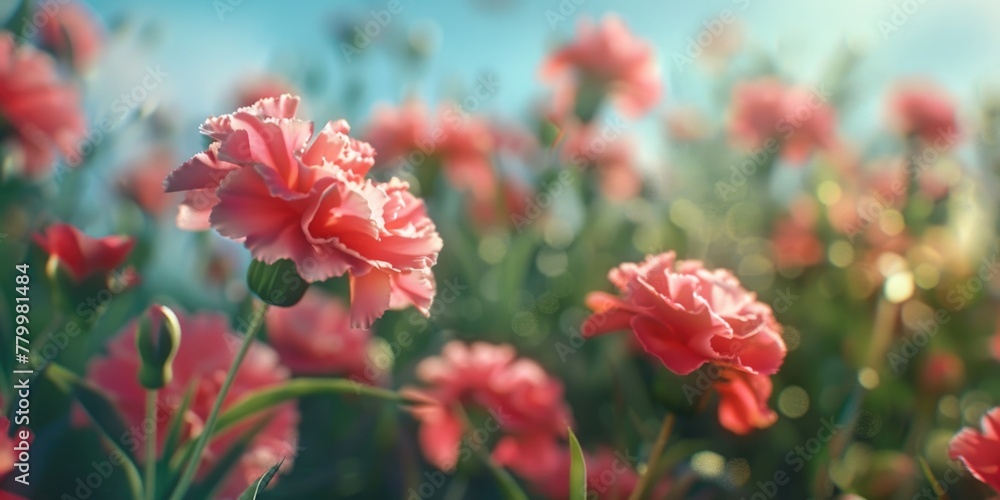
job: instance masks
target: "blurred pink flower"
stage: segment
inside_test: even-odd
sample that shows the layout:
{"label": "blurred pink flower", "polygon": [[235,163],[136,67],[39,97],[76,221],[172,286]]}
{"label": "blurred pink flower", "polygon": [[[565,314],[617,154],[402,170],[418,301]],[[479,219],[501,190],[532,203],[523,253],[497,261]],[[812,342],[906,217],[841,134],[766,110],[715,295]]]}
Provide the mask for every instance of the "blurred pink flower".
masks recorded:
{"label": "blurred pink flower", "polygon": [[762,429],[768,427],[777,421],[777,414],[767,406],[772,392],[772,382],[768,376],[753,374],[738,370],[730,369],[725,369],[722,374],[714,383],[714,387],[721,397],[718,407],[718,413],[720,424],[725,428],[736,434],[745,435],[756,429]]}
{"label": "blurred pink flower", "polygon": [[793,217],[786,217],[776,221],[771,237],[771,242],[773,247],[775,263],[780,268],[807,267],[822,262],[825,256],[824,246],[817,236],[814,227],[803,223]]}
{"label": "blurred pink flower", "polygon": [[119,186],[120,191],[144,211],[153,216],[157,216],[163,213],[174,204],[176,196],[164,192],[163,187],[164,180],[172,171],[176,165],[174,154],[170,148],[162,146],[156,146],[145,152],[134,164],[129,166],[121,175]]}
{"label": "blurred pink flower", "polygon": [[961,460],[969,471],[975,478],[1000,492],[1000,407],[989,410],[981,419],[982,433],[972,428],[964,428],[954,436],[949,445],[949,455],[952,459]]}
{"label": "blurred pink flower", "polygon": [[[541,69],[542,78],[548,81],[559,80],[556,100],[565,100],[558,95],[574,95],[576,100],[585,99],[600,99],[606,94],[614,98],[624,113],[636,116],[651,110],[660,101],[662,82],[652,45],[634,36],[622,20],[615,15],[607,15],[596,25],[588,19],[581,20],[578,26],[576,40],[561,47],[544,62]],[[600,96],[587,95],[596,90]]]}
{"label": "blurred pink flower", "polygon": [[584,126],[577,128],[566,130],[566,137],[562,150],[563,161],[568,162],[576,168],[594,168],[598,177],[601,191],[606,198],[617,201],[627,200],[639,195],[643,186],[643,180],[635,165],[634,152],[636,147],[628,137],[622,137],[617,134],[610,136],[603,135],[596,127]]}
{"label": "blurred pink flower", "polygon": [[619,330],[631,329],[646,351],[659,359],[670,370],[679,374],[689,374],[707,362],[734,368],[754,374],[770,375],[778,371],[786,353],[786,348],[770,306],[757,300],[755,294],[742,288],[736,277],[726,270],[706,270],[700,261],[677,261],[673,251],[649,257],[642,264],[625,263],[610,271],[609,278],[623,296],[619,297],[603,292],[591,292],[587,298],[587,305],[594,313],[584,321],[583,336],[589,337]]}
{"label": "blurred pink flower", "polygon": [[55,160],[56,149],[74,164],[80,162],[75,147],[84,138],[86,127],[77,89],[70,83],[61,79],[51,58],[27,45],[17,46],[9,33],[0,32],[0,116],[11,134],[3,139],[14,147],[21,160],[24,174],[28,177],[40,177],[47,173]]}
{"label": "blurred pink flower", "polygon": [[[156,445],[162,450],[168,427],[188,387],[194,385],[194,396],[189,407],[183,416],[182,442],[196,439],[204,424],[241,341],[229,328],[229,321],[224,315],[208,313],[189,315],[176,312],[182,331],[181,341],[173,366],[174,378],[158,392]],[[284,457],[284,467],[290,468],[295,455],[299,415],[294,403],[284,403],[270,413],[240,424],[209,442],[198,475],[200,479],[215,466],[242,435],[264,419],[268,421],[252,441],[223,484],[220,498],[235,498],[267,469]],[[141,431],[146,415],[145,405],[146,391],[138,382],[140,359],[136,346],[137,320],[132,322],[107,345],[107,354],[89,362],[86,379],[107,393],[122,414],[130,428],[141,430],[122,438],[123,444],[136,452],[144,448],[146,436]],[[289,378],[288,370],[279,364],[277,355],[270,347],[256,342],[251,347],[232,384],[223,406],[223,411],[251,392],[280,384]],[[76,421],[87,422],[85,415],[78,409]]]}
{"label": "blurred pink flower", "polygon": [[892,90],[887,102],[887,114],[891,126],[901,134],[918,136],[922,141],[945,150],[950,149],[959,132],[955,103],[945,90],[930,82],[909,81],[901,83]]}
{"label": "blurred pink flower", "polygon": [[790,87],[774,77],[764,77],[739,83],[733,88],[732,105],[729,127],[732,137],[744,147],[771,151],[780,148],[783,157],[793,163],[803,163],[814,150],[832,148],[836,142],[836,112],[820,92],[801,87]]}
{"label": "blurred pink flower", "polygon": [[426,149],[430,151],[434,148],[430,140],[430,122],[427,109],[421,101],[410,100],[398,107],[385,104],[375,105],[371,120],[364,137],[378,153],[376,160],[376,167],[390,167],[395,162],[406,157],[415,151]]}
{"label": "blurred pink flower", "polygon": [[96,275],[106,278],[125,262],[135,243],[134,238],[119,236],[109,236],[101,238],[91,238],[72,225],[59,223],[51,225],[42,232],[35,234],[33,238],[36,244],[48,254],[50,261],[55,260],[67,270],[73,279],[79,282]]}
{"label": "blurred pink flower", "polygon": [[471,410],[482,409],[491,415],[484,426],[491,432],[501,432],[506,436],[564,436],[571,419],[569,410],[563,400],[563,388],[559,381],[548,376],[536,362],[528,359],[515,359],[515,351],[510,345],[495,345],[482,342],[467,344],[457,341],[451,341],[445,345],[440,356],[425,359],[417,366],[417,377],[429,386],[422,389],[404,389],[407,396],[420,402],[410,410],[415,419],[420,422],[419,441],[424,454],[430,463],[443,470],[453,470],[460,459],[460,445],[465,434],[473,430],[465,428],[458,406]]}
{"label": "blurred pink flower", "polygon": [[49,16],[46,21],[40,25],[40,45],[48,48],[62,59],[71,61],[74,69],[79,72],[83,72],[90,68],[100,55],[104,46],[104,33],[100,24],[89,10],[79,2],[73,1],[63,1],[52,9],[46,8],[42,12]]}
{"label": "blurred pink flower", "polygon": [[427,214],[423,202],[410,193],[408,184],[395,178],[384,184],[364,178],[374,163],[375,150],[367,143],[348,137],[349,127],[345,121],[328,122],[311,143],[313,123],[293,118],[300,99],[286,95],[276,99],[268,98],[232,114],[208,119],[202,126],[202,133],[217,141],[178,168],[165,181],[167,192],[188,191],[178,216],[178,225],[186,229],[214,228],[222,235],[243,242],[255,259],[268,263],[290,258],[303,278],[311,283],[349,274],[351,287],[351,324],[356,327],[368,327],[389,308],[397,309],[413,305],[427,316],[435,292],[431,270],[443,243]]}
{"label": "blurred pink flower", "polygon": [[296,91],[293,86],[282,78],[274,75],[264,75],[251,78],[241,83],[236,89],[235,103],[237,108],[249,107],[261,100],[267,98],[278,98],[285,94],[295,94]]}
{"label": "blurred pink flower", "polygon": [[364,376],[371,337],[370,329],[351,329],[349,309],[338,299],[311,288],[297,305],[289,308],[269,308],[266,318],[268,343],[277,351],[283,364],[289,367],[295,375],[325,375]]}

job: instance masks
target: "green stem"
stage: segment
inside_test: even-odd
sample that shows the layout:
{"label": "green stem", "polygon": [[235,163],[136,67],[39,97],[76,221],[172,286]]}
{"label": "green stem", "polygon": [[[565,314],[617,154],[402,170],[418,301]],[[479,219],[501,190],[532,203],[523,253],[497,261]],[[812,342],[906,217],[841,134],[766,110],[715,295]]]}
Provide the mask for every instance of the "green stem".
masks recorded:
{"label": "green stem", "polygon": [[175,490],[170,498],[172,500],[181,500],[184,494],[190,486],[201,460],[203,452],[213,432],[225,397],[235,378],[236,374],[252,343],[259,331],[267,309],[267,304],[261,304],[253,317],[236,357],[232,364],[222,385],[203,429],[196,442],[192,457],[187,464]]}
{"label": "green stem", "polygon": [[146,495],[146,500],[154,500],[156,495],[157,442],[156,429],[157,389],[147,390],[146,407],[146,419],[154,423],[146,438],[146,456],[145,465],[146,473],[145,477]]}
{"label": "green stem", "polygon": [[675,415],[672,413],[667,413],[664,418],[659,434],[647,461],[645,468],[636,487],[630,495],[629,500],[641,500],[644,496],[652,481],[657,472],[659,460],[662,454],[673,428],[675,421]]}

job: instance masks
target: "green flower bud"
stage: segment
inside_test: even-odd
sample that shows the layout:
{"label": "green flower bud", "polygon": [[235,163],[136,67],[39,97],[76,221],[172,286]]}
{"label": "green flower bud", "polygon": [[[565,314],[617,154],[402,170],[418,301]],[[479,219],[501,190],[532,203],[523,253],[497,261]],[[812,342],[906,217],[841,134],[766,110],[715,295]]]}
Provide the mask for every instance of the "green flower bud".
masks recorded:
{"label": "green flower bud", "polygon": [[247,283],[249,288],[263,301],[268,304],[280,307],[290,307],[298,303],[305,293],[309,285],[297,272],[294,261],[282,259],[268,265],[256,259],[251,262],[247,274]]}
{"label": "green flower bud", "polygon": [[154,305],[140,320],[136,336],[137,347],[141,361],[139,376],[140,383],[147,389],[160,389],[169,383],[172,379],[172,364],[179,348],[181,337],[181,328],[177,317],[169,308],[159,305]]}

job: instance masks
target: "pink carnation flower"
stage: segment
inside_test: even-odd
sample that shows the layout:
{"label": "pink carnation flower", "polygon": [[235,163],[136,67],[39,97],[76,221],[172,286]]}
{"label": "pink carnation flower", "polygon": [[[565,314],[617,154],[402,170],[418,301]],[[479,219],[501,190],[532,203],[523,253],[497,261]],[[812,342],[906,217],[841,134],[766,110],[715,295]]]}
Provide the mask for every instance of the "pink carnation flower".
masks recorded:
{"label": "pink carnation flower", "polygon": [[992,409],[984,415],[981,422],[982,432],[969,428],[964,429],[954,436],[949,445],[949,454],[952,459],[961,460],[975,478],[1000,492],[1000,407]]}
{"label": "pink carnation flower", "polygon": [[395,178],[384,184],[364,178],[374,163],[375,152],[370,145],[347,136],[350,126],[344,121],[328,122],[311,143],[313,123],[294,118],[299,98],[286,95],[276,99],[265,99],[231,114],[208,119],[202,126],[202,133],[215,140],[208,149],[192,157],[165,180],[166,191],[187,191],[178,219],[179,227],[195,230],[214,228],[224,236],[243,242],[255,259],[268,263],[287,258],[295,263],[299,274],[307,281],[314,282],[349,274],[351,287],[351,325],[367,328],[389,308],[397,309],[412,305],[427,315],[434,296],[434,283],[431,271],[443,243],[422,202],[410,193],[408,184]]}
{"label": "pink carnation flower", "polygon": [[934,84],[923,82],[906,82],[896,87],[888,98],[887,112],[891,125],[903,135],[914,135],[929,144],[939,146],[943,149],[950,149],[959,132],[955,104],[947,92]]}
{"label": "pink carnation flower", "polygon": [[741,83],[734,87],[733,92],[730,132],[735,139],[744,146],[753,149],[781,147],[782,156],[794,163],[803,163],[814,150],[832,148],[836,142],[835,132],[836,118],[834,109],[825,101],[825,96],[805,88],[790,87],[772,76]]}
{"label": "pink carnation flower", "polygon": [[583,324],[583,335],[589,337],[618,330],[631,329],[646,351],[661,360],[668,369],[679,374],[689,374],[707,362],[758,374],[770,375],[778,372],[787,351],[778,324],[774,318],[770,306],[757,300],[755,294],[742,288],[735,276],[724,270],[707,271],[699,261],[676,261],[673,251],[649,257],[641,264],[625,263],[609,272],[609,279],[619,290],[621,297],[602,292],[593,292],[587,298],[587,304],[594,313]]}
{"label": "pink carnation flower", "polygon": [[[650,111],[661,99],[661,77],[656,63],[654,50],[650,44],[634,36],[622,20],[616,16],[608,15],[597,25],[586,18],[579,23],[576,40],[559,49],[543,63],[541,74],[544,80],[560,80],[560,86],[556,94],[575,95],[576,99],[591,99],[583,89],[595,87],[603,94],[607,94],[614,98],[623,111],[634,116]],[[556,100],[565,102],[567,98],[557,96]]]}
{"label": "pink carnation flower", "polygon": [[495,345],[479,342],[468,345],[454,340],[444,346],[441,356],[424,359],[417,368],[417,377],[429,386],[424,389],[407,389],[406,394],[421,402],[410,411],[420,423],[419,440],[422,449],[429,462],[441,469],[450,470],[455,468],[460,458],[460,444],[467,431],[457,407],[486,410],[490,416],[485,426],[488,431],[501,432],[506,436],[563,436],[571,420],[569,410],[563,400],[563,389],[561,383],[547,375],[540,365],[530,359],[515,359],[514,349],[508,345]]}
{"label": "pink carnation flower", "polygon": [[[189,386],[195,384],[194,398],[183,417],[182,441],[195,440],[207,418],[222,383],[239,347],[240,339],[230,331],[228,319],[220,314],[185,315],[177,313],[182,332],[181,342],[173,365],[173,380],[158,392],[157,439],[161,451],[169,425]],[[141,361],[136,346],[137,321],[133,323],[107,345],[107,354],[89,362],[86,378],[109,395],[132,429],[142,429],[145,413],[146,389],[137,381]],[[298,413],[294,404],[287,402],[263,418],[270,419],[253,440],[223,484],[220,498],[236,498],[248,485],[281,459],[285,459],[284,467],[290,468],[296,450]],[[265,345],[258,343],[252,345],[226,397],[223,410],[251,392],[282,383],[289,378],[288,370],[279,364],[277,354]],[[259,422],[258,418],[237,426],[212,440],[208,446],[198,474],[202,479],[238,440],[240,436]],[[144,435],[140,432],[122,441],[143,457]]]}
{"label": "pink carnation flower", "polygon": [[72,84],[61,79],[52,58],[26,45],[16,46],[13,37],[8,33],[0,32],[0,116],[10,132],[1,138],[18,152],[24,174],[28,177],[39,177],[48,172],[54,162],[57,150],[74,164],[79,161],[76,152],[76,145],[85,136],[86,127],[77,90]]}

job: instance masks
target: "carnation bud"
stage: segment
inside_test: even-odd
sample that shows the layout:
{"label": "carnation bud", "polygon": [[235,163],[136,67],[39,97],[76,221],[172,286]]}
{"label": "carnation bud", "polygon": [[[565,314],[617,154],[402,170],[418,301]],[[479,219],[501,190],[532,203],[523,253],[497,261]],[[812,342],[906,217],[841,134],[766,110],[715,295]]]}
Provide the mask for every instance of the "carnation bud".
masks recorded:
{"label": "carnation bud", "polygon": [[272,305],[280,307],[290,307],[298,303],[305,293],[309,285],[297,272],[295,263],[288,259],[280,259],[269,265],[256,259],[251,262],[247,274],[247,286],[266,303]]}
{"label": "carnation bud", "polygon": [[148,313],[140,319],[136,336],[137,347],[141,360],[139,375],[139,381],[146,389],[158,389],[163,387],[171,381],[173,376],[172,365],[181,341],[181,329],[178,319],[172,310],[162,305],[154,305],[149,309]]}

